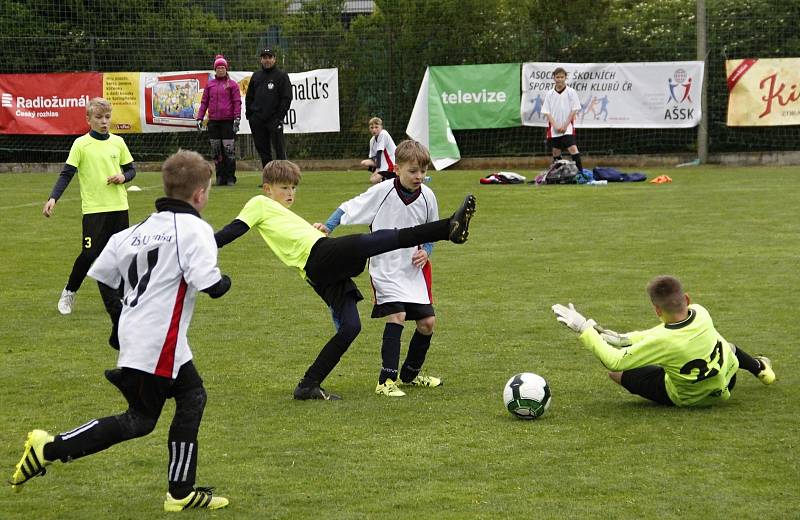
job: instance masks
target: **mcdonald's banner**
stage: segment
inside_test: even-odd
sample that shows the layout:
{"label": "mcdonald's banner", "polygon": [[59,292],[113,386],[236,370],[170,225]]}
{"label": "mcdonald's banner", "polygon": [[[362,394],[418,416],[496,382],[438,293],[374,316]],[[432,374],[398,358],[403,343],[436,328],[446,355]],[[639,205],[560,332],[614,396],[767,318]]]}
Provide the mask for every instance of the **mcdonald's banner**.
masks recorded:
{"label": "mcdonald's banner", "polygon": [[[103,96],[113,104],[111,133],[145,133],[187,131],[196,131],[195,123],[204,87],[214,75],[205,71],[159,73],[147,72],[127,72],[111,73],[89,72],[42,74],[0,74],[0,134],[15,134],[79,135],[87,132],[86,108],[90,99]],[[332,68],[289,74],[293,92],[293,101],[284,122],[284,132],[291,133],[336,132],[340,131],[338,84],[338,69]],[[232,72],[228,75],[239,84],[242,98],[242,116],[245,112],[245,95],[252,72]],[[251,133],[247,120],[243,116],[239,133]]]}
{"label": "mcdonald's banner", "polygon": [[727,84],[729,93],[727,121],[727,126],[779,126],[800,124],[800,58],[783,58],[779,59],[743,59],[726,61]]}

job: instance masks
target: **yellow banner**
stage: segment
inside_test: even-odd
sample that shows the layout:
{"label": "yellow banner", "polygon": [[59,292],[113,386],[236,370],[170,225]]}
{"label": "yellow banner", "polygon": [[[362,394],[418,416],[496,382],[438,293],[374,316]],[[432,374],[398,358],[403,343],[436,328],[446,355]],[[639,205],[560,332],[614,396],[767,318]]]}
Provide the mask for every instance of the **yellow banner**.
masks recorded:
{"label": "yellow banner", "polygon": [[727,126],[779,126],[800,124],[800,58],[785,58],[781,59],[760,59],[726,60],[729,97],[727,122]]}
{"label": "yellow banner", "polygon": [[140,73],[121,73],[103,73],[103,97],[110,101],[113,107],[111,132],[116,133],[141,133],[140,110],[141,105],[139,85]]}

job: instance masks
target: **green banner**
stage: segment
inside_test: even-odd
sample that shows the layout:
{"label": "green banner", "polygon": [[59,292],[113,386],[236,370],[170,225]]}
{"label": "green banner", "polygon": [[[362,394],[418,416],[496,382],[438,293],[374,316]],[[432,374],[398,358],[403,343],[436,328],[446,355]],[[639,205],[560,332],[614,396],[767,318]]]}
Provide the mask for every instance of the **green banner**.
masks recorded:
{"label": "green banner", "polygon": [[432,156],[458,158],[460,154],[451,130],[501,128],[521,126],[520,109],[520,88],[521,80],[519,63],[429,67],[430,76],[428,90],[429,145]]}

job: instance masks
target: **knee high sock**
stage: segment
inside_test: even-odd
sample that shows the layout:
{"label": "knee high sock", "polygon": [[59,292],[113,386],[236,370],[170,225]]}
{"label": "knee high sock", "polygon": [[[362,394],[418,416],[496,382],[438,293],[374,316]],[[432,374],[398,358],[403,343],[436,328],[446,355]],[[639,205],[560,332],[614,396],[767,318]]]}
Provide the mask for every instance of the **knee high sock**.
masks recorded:
{"label": "knee high sock", "polygon": [[572,159],[575,163],[580,173],[583,170],[581,157],[579,152],[575,154],[571,155]]}
{"label": "knee high sock", "polygon": [[127,439],[118,420],[115,416],[98,419],[94,419],[70,431],[56,435],[54,441],[45,445],[43,452],[45,459],[52,461],[58,460],[66,462],[99,452]]}
{"label": "knee high sock", "polygon": [[740,347],[736,346],[735,354],[739,362],[739,366],[752,374],[757,376],[762,368],[760,362],[741,349]]}
{"label": "knee high sock", "polygon": [[169,455],[168,470],[168,481],[169,491],[173,498],[180,499],[184,498],[190,494],[194,488],[196,477],[196,471],[199,445],[197,439],[197,431],[192,431],[171,427],[167,443]]}
{"label": "knee high sock", "polygon": [[425,335],[416,330],[410,342],[407,356],[401,370],[400,377],[403,382],[410,382],[418,375],[425,361],[426,355],[431,343],[432,335]]}
{"label": "knee high sock", "polygon": [[382,367],[379,376],[379,384],[384,384],[387,379],[398,382],[398,372],[401,344],[401,338],[404,326],[396,323],[386,323],[383,335],[381,352],[382,362]]}
{"label": "knee high sock", "polygon": [[449,239],[450,225],[450,219],[449,218],[398,230],[398,238],[399,244],[398,248],[405,248],[417,245]]}
{"label": "knee high sock", "polygon": [[307,370],[300,382],[301,386],[317,386],[328,376],[360,332],[361,326],[355,299],[347,297],[340,310],[334,312],[334,321],[338,320],[339,324],[337,332],[324,346],[312,364]]}
{"label": "knee high sock", "polygon": [[92,262],[87,255],[82,252],[76,259],[73,265],[68,281],[65,288],[70,291],[77,292],[86,276],[90,267]]}

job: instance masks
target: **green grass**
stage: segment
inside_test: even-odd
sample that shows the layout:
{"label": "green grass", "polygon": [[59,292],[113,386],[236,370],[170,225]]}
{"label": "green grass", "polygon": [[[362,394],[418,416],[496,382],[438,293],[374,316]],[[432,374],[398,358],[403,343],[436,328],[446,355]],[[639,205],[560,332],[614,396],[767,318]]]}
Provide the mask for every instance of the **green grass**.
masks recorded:
{"label": "green grass", "polygon": [[[233,278],[233,290],[219,301],[200,295],[189,337],[210,397],[200,432],[199,485],[213,485],[232,501],[229,509],[207,515],[216,518],[445,518],[798,518],[799,490],[797,316],[800,168],[704,168],[646,170],[650,177],[667,173],[673,184],[636,183],[604,186],[478,186],[482,172],[434,172],[432,183],[443,215],[449,214],[468,191],[477,194],[478,208],[467,245],[437,244],[433,254],[437,326],[426,369],[447,382],[441,389],[411,389],[407,398],[391,400],[374,396],[383,323],[369,318],[370,302],[360,304],[364,330],[324,385],[345,397],[341,402],[294,402],[290,391],[333,330],[326,307],[296,273],[279,263],[255,233],[220,251],[220,267]],[[30,428],[66,431],[92,418],[121,412],[124,399],[103,379],[102,370],[115,365],[115,352],[106,346],[108,321],[93,283],[85,282],[72,316],[59,316],[55,305],[80,244],[80,207],[77,184],[70,186],[51,220],[40,215],[55,174],[0,174],[3,254],[0,264],[0,378],[0,461],[8,479]],[[721,333],[751,353],[771,356],[780,381],[769,388],[742,372],[730,402],[712,409],[670,409],[652,405],[612,384],[602,367],[551,314],[551,304],[573,302],[582,312],[617,330],[632,330],[657,323],[643,288],[652,275],[677,274],[694,300],[708,307]],[[169,402],[155,433],[69,464],[57,464],[17,495],[0,491],[0,518],[159,518],[166,485],[166,437],[174,405]],[[309,221],[323,221],[338,203],[365,190],[367,173],[305,173],[295,210]],[[513,418],[504,408],[501,395],[505,380],[519,371],[535,371],[549,380],[555,401],[542,419],[530,423]],[[205,216],[215,229],[229,222],[256,191],[257,174],[245,172],[235,188],[213,190]],[[145,191],[130,194],[132,222],[147,216],[161,191],[157,173],[140,173],[135,182]],[[362,275],[356,282],[369,295],[368,279]],[[337,234],[364,229],[343,227]]]}

